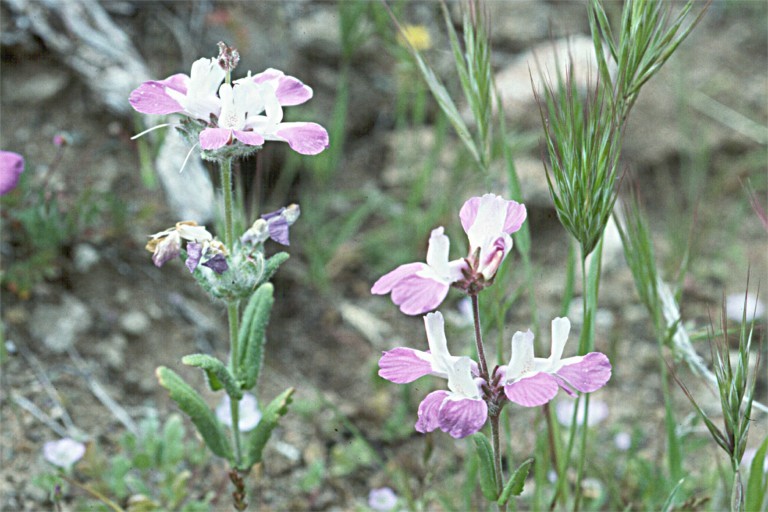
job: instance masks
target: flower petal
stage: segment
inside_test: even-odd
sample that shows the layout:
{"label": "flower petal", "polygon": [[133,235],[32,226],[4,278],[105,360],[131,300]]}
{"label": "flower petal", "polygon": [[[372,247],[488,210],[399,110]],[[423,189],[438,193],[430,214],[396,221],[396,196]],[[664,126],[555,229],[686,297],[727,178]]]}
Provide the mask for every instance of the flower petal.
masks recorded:
{"label": "flower petal", "polygon": [[467,233],[475,221],[480,203],[480,197],[472,197],[464,203],[460,211],[460,218],[463,229]]}
{"label": "flower petal", "polygon": [[185,109],[165,91],[168,86],[177,91],[182,87],[182,78],[186,75],[175,75],[163,81],[146,81],[130,93],[129,102],[136,111],[146,114],[168,114],[181,112]]}
{"label": "flower petal", "polygon": [[281,71],[271,68],[254,76],[253,80],[257,83],[271,82],[276,83],[275,88],[275,93],[279,101],[282,106],[292,106],[301,104],[312,98],[313,92],[311,88],[302,83],[299,79],[285,74]]}
{"label": "flower petal", "polygon": [[390,293],[396,284],[406,277],[414,275],[419,271],[428,267],[425,263],[416,262],[402,265],[391,271],[380,278],[375,282],[371,290],[371,293],[379,295]]}
{"label": "flower petal", "polygon": [[[603,354],[599,352],[591,352],[580,358],[570,358],[562,361],[565,363],[556,373],[557,377],[563,380],[560,385],[568,394],[573,394],[572,388],[581,392],[586,393],[592,392],[602,387],[607,383],[611,376],[611,365],[607,357]],[[577,362],[569,364],[566,362],[570,359],[577,359]]]}
{"label": "flower petal", "polygon": [[438,422],[440,429],[457,439],[463,438],[480,430],[487,420],[488,411],[487,404],[481,399],[462,398],[457,400],[449,396],[443,402],[438,412]]}
{"label": "flower petal", "polygon": [[530,376],[504,386],[505,394],[510,401],[526,407],[530,407],[542,405],[550,401],[557,394],[558,384],[554,377],[546,373],[539,372]]}
{"label": "flower petal", "polygon": [[506,217],[503,229],[504,232],[508,234],[512,234],[520,229],[527,216],[527,212],[525,206],[513,200],[509,200],[507,203],[507,208]]}
{"label": "flower petal", "polygon": [[398,282],[392,291],[391,297],[394,304],[398,305],[403,313],[409,315],[418,315],[432,310],[438,307],[443,301],[447,295],[450,286],[444,282],[416,275],[412,275],[405,278]]}
{"label": "flower petal", "polygon": [[177,257],[180,253],[180,247],[181,241],[178,233],[174,230],[156,244],[154,253],[152,259],[154,263],[157,267],[160,267],[168,261]]}
{"label": "flower petal", "polygon": [[262,146],[265,141],[264,137],[260,134],[252,131],[247,131],[233,130],[233,134],[236,139],[247,145],[254,146]]}
{"label": "flower petal", "polygon": [[196,269],[200,261],[202,254],[202,244],[190,242],[186,245],[187,255],[187,259],[185,262],[186,267],[188,268],[191,273]]}
{"label": "flower petal", "polygon": [[423,433],[430,432],[438,428],[439,424],[438,418],[440,407],[449,394],[446,390],[438,390],[432,392],[425,397],[420,404],[418,410],[418,419],[415,425],[415,429],[419,432]]}
{"label": "flower petal", "polygon": [[226,257],[222,254],[217,254],[201,264],[204,266],[211,269],[218,274],[223,274],[228,268]]}
{"label": "flower petal", "polygon": [[317,155],[329,146],[329,137],[327,132],[323,127],[318,124],[309,122],[287,122],[285,123],[280,123],[274,135],[274,140],[281,140],[287,142],[292,149],[300,154],[309,155]]}
{"label": "flower petal", "polygon": [[232,136],[232,130],[221,128],[206,128],[200,133],[199,138],[201,148],[207,150],[211,150],[220,148],[228,144]]}
{"label": "flower petal", "polygon": [[6,151],[0,151],[0,195],[5,194],[16,187],[20,176],[24,169],[24,159],[21,155],[14,152]]}
{"label": "flower petal", "polygon": [[412,382],[421,377],[432,373],[431,357],[428,353],[404,347],[398,347],[389,351],[385,351],[379,361],[379,376],[394,383],[403,384]]}

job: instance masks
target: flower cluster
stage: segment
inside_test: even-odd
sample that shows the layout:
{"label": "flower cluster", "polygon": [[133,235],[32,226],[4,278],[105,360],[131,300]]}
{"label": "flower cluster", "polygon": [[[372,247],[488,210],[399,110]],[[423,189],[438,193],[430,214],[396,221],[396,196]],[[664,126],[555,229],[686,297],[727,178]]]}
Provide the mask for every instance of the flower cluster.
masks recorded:
{"label": "flower cluster", "polygon": [[144,82],[130,94],[129,101],[136,111],[146,114],[180,114],[186,117],[185,128],[196,134],[201,148],[209,152],[203,154],[215,158],[211,151],[220,150],[226,146],[238,146],[246,152],[260,148],[266,140],[287,142],[291,148],[301,154],[314,155],[323,151],[329,144],[328,132],[321,126],[311,122],[283,122],[283,107],[302,104],[312,98],[313,90],[298,79],[271,68],[255,75],[250,74],[230,84],[229,73],[240,57],[224,46],[218,58],[201,58],[193,63],[190,74],[175,74],[165,79]]}
{"label": "flower cluster", "polygon": [[416,430],[423,433],[432,431],[438,428],[456,438],[463,438],[480,430],[487,420],[490,409],[499,411],[507,401],[526,407],[543,405],[553,399],[560,388],[573,397],[577,392],[587,393],[605,386],[611,375],[611,366],[605,354],[594,352],[580,357],[561,358],[571,325],[567,318],[557,318],[552,321],[552,350],[549,358],[535,358],[533,351],[533,336],[531,332],[516,332],[512,339],[512,352],[509,364],[495,368],[488,381],[480,376],[477,363],[468,357],[451,355],[448,350],[442,313],[436,312],[424,316],[429,348],[427,352],[401,346],[384,352],[379,362],[379,376],[395,383],[408,383],[428,374],[448,379],[448,391],[442,390],[434,391],[427,395],[419,406]]}
{"label": "flower cluster", "polygon": [[195,221],[183,221],[177,223],[174,227],[152,235],[146,246],[147,250],[153,253],[153,262],[159,268],[168,261],[179,256],[181,251],[181,243],[182,239],[187,241],[186,247],[187,257],[185,264],[192,273],[200,264],[211,269],[220,275],[228,269],[226,258],[227,251],[224,245],[219,241],[214,239],[204,226],[199,226]]}
{"label": "flower cluster", "polygon": [[492,283],[497,271],[511,249],[513,244],[511,234],[519,230],[526,218],[525,206],[514,201],[504,199],[493,194],[486,194],[481,197],[474,197],[465,202],[460,212],[461,223],[469,241],[469,253],[467,257],[449,261],[450,242],[442,227],[435,228],[431,234],[425,263],[411,263],[400,266],[377,280],[371,291],[375,294],[391,294],[392,300],[405,314],[412,315],[422,314],[438,307],[446,297],[450,286],[455,286],[473,295]]}
{"label": "flower cluster", "polygon": [[[496,418],[508,401],[528,408],[546,404],[562,389],[571,396],[594,391],[605,385],[611,376],[611,366],[607,356],[598,352],[567,358],[562,357],[571,326],[568,318],[556,318],[552,321],[551,354],[546,358],[534,357],[533,332],[516,332],[511,341],[511,358],[508,364],[487,370],[479,336],[477,340],[480,365],[469,357],[452,355],[448,350],[443,317],[439,311],[424,316],[429,351],[400,347],[384,352],[379,361],[379,375],[389,381],[402,384],[412,382],[427,374],[447,379],[447,389],[430,392],[419,405],[416,430],[423,433],[439,429],[456,438],[463,438],[480,430],[490,416]],[[519,230],[526,217],[524,205],[490,194],[469,199],[461,208],[460,219],[469,241],[469,254],[465,258],[448,261],[449,241],[442,227],[433,230],[430,239],[426,263],[412,263],[400,266],[379,279],[371,289],[374,294],[391,293],[393,302],[406,314],[419,314],[435,308],[444,300],[450,286],[461,288],[476,301],[478,293],[492,283],[497,271],[512,247],[511,233]]]}

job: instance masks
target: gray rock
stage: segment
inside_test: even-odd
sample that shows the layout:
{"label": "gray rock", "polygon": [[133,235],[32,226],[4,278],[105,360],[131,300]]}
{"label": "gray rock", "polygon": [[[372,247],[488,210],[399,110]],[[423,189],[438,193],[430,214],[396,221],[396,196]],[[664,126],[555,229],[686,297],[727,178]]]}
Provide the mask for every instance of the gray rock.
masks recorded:
{"label": "gray rock", "polygon": [[30,324],[30,329],[32,336],[42,342],[46,348],[56,353],[62,353],[72,346],[77,336],[89,329],[92,324],[92,317],[86,305],[74,296],[64,295],[61,303],[57,305],[47,304],[39,304],[33,312]]}
{"label": "gray rock", "polygon": [[129,335],[139,336],[145,333],[150,328],[150,321],[148,317],[144,312],[137,310],[133,310],[121,315],[119,322],[120,328]]}
{"label": "gray rock", "polygon": [[81,243],[75,246],[73,256],[74,266],[77,271],[81,273],[87,273],[100,259],[99,253],[92,245],[85,243]]}

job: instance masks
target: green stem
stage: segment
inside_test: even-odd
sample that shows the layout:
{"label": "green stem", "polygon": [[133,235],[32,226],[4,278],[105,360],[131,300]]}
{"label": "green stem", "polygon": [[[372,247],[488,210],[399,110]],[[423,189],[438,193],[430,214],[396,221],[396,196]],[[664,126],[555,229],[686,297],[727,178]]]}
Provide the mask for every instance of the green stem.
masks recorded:
{"label": "green stem", "polygon": [[[500,428],[499,424],[500,412],[499,413],[490,415],[490,420],[493,446],[494,460],[494,469],[496,478],[497,496],[501,495],[503,488],[503,476],[501,464],[500,439]],[[506,510],[506,504],[500,509]]]}
{"label": "green stem", "polygon": [[[221,181],[224,203],[225,237],[225,243],[227,250],[232,251],[234,242],[233,211],[233,202],[232,158],[226,158],[221,163]],[[239,321],[238,301],[232,300],[227,302],[230,345],[230,370],[235,374],[237,362]],[[239,469],[242,459],[242,452],[239,425],[239,401],[230,396],[230,409],[232,421],[232,429],[235,449],[236,465]]]}
{"label": "green stem", "polygon": [[489,383],[490,376],[484,352],[480,323],[479,300],[477,294],[470,294],[472,306],[476,346],[480,365],[481,377]]}

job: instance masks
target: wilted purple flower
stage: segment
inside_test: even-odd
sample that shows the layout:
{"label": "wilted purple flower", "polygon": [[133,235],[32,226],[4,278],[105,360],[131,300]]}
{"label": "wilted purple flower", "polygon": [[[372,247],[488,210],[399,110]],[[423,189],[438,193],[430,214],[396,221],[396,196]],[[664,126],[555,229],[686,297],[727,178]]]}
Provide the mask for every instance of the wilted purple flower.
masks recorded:
{"label": "wilted purple flower", "polygon": [[398,498],[394,491],[390,487],[374,488],[369,493],[368,502],[368,506],[376,512],[388,512],[394,509],[397,504]]}
{"label": "wilted purple flower", "polygon": [[[262,414],[258,407],[258,403],[256,397],[249,393],[244,393],[239,405],[239,431],[246,432],[255,428],[261,420]],[[231,400],[229,396],[225,394],[215,411],[217,418],[228,427],[232,427],[231,406]]]}
{"label": "wilted purple flower", "polygon": [[7,151],[0,151],[0,195],[3,195],[14,189],[17,185],[21,174],[24,170],[24,158],[18,153]]}
{"label": "wilted purple flower", "polygon": [[570,321],[566,318],[555,318],[552,322],[552,350],[549,358],[535,358],[533,350],[533,335],[530,330],[525,333],[516,332],[512,340],[512,356],[508,365],[500,369],[504,374],[504,392],[510,401],[528,407],[542,405],[550,401],[557,393],[559,387],[574,396],[577,391],[585,393],[594,391],[604,386],[611,376],[611,366],[607,357],[599,352],[592,352],[585,355],[561,359],[570,329]]}
{"label": "wilted purple flower", "polygon": [[300,207],[296,204],[292,204],[276,211],[265,214],[255,221],[253,225],[245,232],[241,238],[242,244],[258,244],[264,242],[267,238],[271,238],[275,241],[283,245],[289,246],[289,227],[293,225],[300,216]]}
{"label": "wilted purple flower", "polygon": [[448,351],[444,328],[444,319],[440,312],[426,314],[424,319],[430,352],[425,352],[404,347],[400,347],[384,352],[379,362],[379,373],[381,377],[396,383],[408,383],[426,375],[433,375],[448,379],[448,391],[440,390],[429,393],[421,403],[418,409],[418,420],[415,426],[416,430],[423,433],[430,432],[438,428],[456,438],[463,438],[480,430],[487,420],[488,409],[480,390],[482,379],[476,378],[477,364],[468,357],[452,356]]}
{"label": "wilted purple flower", "polygon": [[228,269],[225,257],[227,253],[226,249],[222,243],[214,239],[204,226],[199,226],[195,221],[183,221],[177,223],[175,227],[153,234],[145,249],[153,253],[153,261],[156,266],[160,267],[167,262],[179,256],[181,249],[181,243],[182,239],[187,241],[187,259],[185,263],[190,272],[194,271],[204,258],[202,265],[207,266],[220,274]]}
{"label": "wilted purple flower", "polygon": [[489,193],[479,197],[473,197],[466,201],[460,211],[461,222],[469,240],[470,250],[467,258],[448,261],[450,242],[442,226],[433,230],[430,237],[426,263],[411,263],[402,265],[381,277],[373,286],[371,292],[375,294],[392,294],[392,300],[406,314],[415,315],[437,308],[445,298],[451,285],[461,288],[470,293],[475,293],[492,282],[499,267],[512,247],[511,234],[520,229],[526,217],[525,206]]}
{"label": "wilted purple flower", "polygon": [[85,453],[86,449],[84,444],[69,438],[64,438],[59,440],[46,442],[43,447],[43,455],[46,461],[58,467],[66,469],[69,468],[82,458]]}

